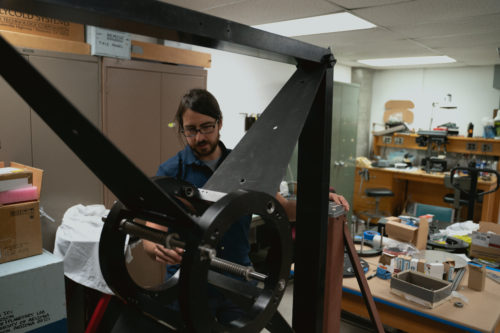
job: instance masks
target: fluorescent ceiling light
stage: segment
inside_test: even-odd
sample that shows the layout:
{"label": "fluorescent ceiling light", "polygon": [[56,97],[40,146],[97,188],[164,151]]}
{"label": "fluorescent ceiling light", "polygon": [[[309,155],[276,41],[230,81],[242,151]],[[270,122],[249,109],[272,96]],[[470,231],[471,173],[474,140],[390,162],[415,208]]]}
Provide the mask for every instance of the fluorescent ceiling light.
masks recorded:
{"label": "fluorescent ceiling light", "polygon": [[284,21],[253,26],[255,28],[263,30],[288,37],[295,36],[309,35],[325,33],[373,28],[375,25],[351,14],[346,12],[326,15],[299,19]]}
{"label": "fluorescent ceiling light", "polygon": [[451,63],[456,62],[456,60],[447,56],[427,56],[423,57],[414,57],[392,58],[369,59],[359,60],[357,62],[376,67],[389,66],[419,65],[432,64]]}

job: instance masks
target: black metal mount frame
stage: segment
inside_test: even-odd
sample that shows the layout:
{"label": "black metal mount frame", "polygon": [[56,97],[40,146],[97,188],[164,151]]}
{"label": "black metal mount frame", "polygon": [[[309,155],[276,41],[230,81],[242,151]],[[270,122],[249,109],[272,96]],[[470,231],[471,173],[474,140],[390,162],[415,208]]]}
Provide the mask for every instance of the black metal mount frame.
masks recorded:
{"label": "black metal mount frame", "polygon": [[[177,193],[174,188],[188,189],[186,196],[194,202],[199,202],[199,191],[183,184],[162,186],[148,178],[35,69],[14,50],[4,39],[0,37],[0,74],[51,128],[120,200],[112,209],[101,238],[101,260],[103,273],[114,290],[124,293],[124,299],[130,305],[139,305],[140,310],[163,319],[151,297],[168,302],[173,294],[163,295],[160,290],[137,289],[130,280],[122,286],[115,270],[122,272],[124,267],[114,267],[114,260],[123,256],[124,230],[150,235],[153,240],[161,243],[165,235],[139,227],[129,222],[135,218],[143,218],[179,231],[187,249],[177,286],[183,319],[180,327],[186,330],[202,332],[220,328],[206,324],[210,319],[188,300],[203,294],[199,275],[209,280],[229,282],[208,272],[203,245],[215,245],[219,229],[227,228],[227,218],[243,213],[256,212],[267,218],[276,228],[280,264],[269,276],[268,288],[263,288],[265,307],[256,310],[253,317],[223,330],[232,331],[258,331],[264,326],[273,331],[292,331],[276,310],[284,289],[282,281],[289,261],[288,223],[281,207],[273,198],[297,140],[299,144],[297,218],[295,277],[293,312],[293,330],[299,332],[323,332],[327,220],[328,200],[334,57],[329,50],[159,1],[77,0],[0,0],[0,7],[53,18],[228,51],[297,65],[297,70],[230,155],[206,184],[206,190],[228,193],[223,198],[204,207],[198,214],[193,214],[172,197]],[[233,289],[242,290],[241,284]],[[254,293],[253,299],[262,296]],[[253,305],[262,306],[258,300]]]}
{"label": "black metal mount frame", "polygon": [[[475,162],[471,161],[468,167],[456,167],[450,170],[450,181],[453,187],[461,192],[467,196],[468,200],[467,220],[473,220],[474,216],[474,208],[476,201],[485,195],[495,192],[500,188],[500,174],[496,170],[488,169],[480,169],[476,168]],[[477,189],[478,178],[481,173],[495,174],[497,183],[495,188],[489,191],[479,192]],[[470,177],[470,188],[466,190],[457,185],[453,180],[455,175],[462,171]]]}

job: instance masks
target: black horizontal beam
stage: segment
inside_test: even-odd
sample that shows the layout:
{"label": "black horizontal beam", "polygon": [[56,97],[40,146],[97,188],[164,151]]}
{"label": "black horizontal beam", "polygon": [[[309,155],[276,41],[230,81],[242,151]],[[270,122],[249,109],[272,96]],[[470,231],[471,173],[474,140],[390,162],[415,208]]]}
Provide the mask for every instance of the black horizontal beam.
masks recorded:
{"label": "black horizontal beam", "polygon": [[293,64],[307,62],[320,63],[326,55],[330,55],[330,50],[247,26],[242,24],[158,1],[144,0],[105,0],[0,0],[0,7],[69,21],[169,40],[216,49]]}

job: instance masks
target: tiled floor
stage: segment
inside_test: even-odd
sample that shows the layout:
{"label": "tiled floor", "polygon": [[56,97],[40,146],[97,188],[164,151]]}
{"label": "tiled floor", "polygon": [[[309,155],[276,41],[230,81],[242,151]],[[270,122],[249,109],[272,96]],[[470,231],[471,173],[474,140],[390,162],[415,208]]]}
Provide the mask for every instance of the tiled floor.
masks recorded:
{"label": "tiled floor", "polygon": [[[278,309],[279,311],[288,322],[291,326],[292,313],[293,289],[293,283],[289,283],[289,284],[281,302]],[[372,330],[368,330],[345,321],[341,321],[341,325],[340,330],[343,333],[361,333],[372,332]],[[262,332],[268,332],[266,329]]]}

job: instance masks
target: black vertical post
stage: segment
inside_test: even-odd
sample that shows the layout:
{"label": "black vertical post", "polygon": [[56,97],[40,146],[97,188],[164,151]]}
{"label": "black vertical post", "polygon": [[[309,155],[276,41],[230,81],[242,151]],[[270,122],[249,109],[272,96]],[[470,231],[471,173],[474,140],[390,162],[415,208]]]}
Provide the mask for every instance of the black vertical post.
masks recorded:
{"label": "black vertical post", "polygon": [[329,67],[326,71],[303,130],[299,138],[298,161],[298,179],[297,214],[295,249],[295,272],[292,325],[295,332],[315,332],[319,333],[323,331],[323,320],[324,306],[326,247],[328,220],[328,199],[330,159],[333,85],[333,68]]}

